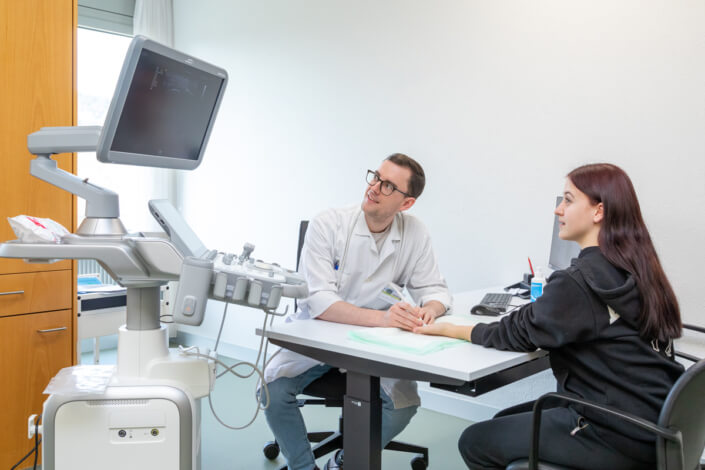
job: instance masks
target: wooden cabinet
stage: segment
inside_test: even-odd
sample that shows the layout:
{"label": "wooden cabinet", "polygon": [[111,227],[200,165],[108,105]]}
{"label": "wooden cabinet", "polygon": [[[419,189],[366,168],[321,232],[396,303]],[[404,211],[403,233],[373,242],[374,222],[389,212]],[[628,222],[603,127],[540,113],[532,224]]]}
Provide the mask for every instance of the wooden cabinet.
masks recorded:
{"label": "wooden cabinet", "polygon": [[[33,447],[33,442],[27,438],[27,419],[32,414],[42,413],[42,403],[47,396],[42,393],[51,378],[62,368],[72,364],[72,309],[59,311],[16,315],[0,319],[0,370],[2,370],[3,384],[0,388],[0,402],[5,404],[0,410],[0,420],[3,424],[3,428],[0,432],[0,463],[3,468],[10,468]],[[32,467],[26,462],[18,468]]]}
{"label": "wooden cabinet", "polygon": [[[16,238],[5,218],[22,214],[52,218],[73,232],[76,222],[75,198],[70,194],[29,175],[29,164],[33,157],[27,150],[27,134],[48,126],[71,126],[76,124],[75,67],[76,0],[0,0],[0,149],[0,242]],[[0,315],[0,372],[3,376],[0,393],[0,468],[9,468],[32,448],[34,442],[27,439],[27,418],[34,413],[40,414],[45,397],[42,393],[50,378],[62,368],[75,364],[76,293],[75,288],[76,270],[74,261],[62,261],[51,264],[27,264],[23,260],[0,259],[0,295]],[[61,169],[75,173],[76,165],[75,154],[55,156]]]}
{"label": "wooden cabinet", "polygon": [[[3,166],[0,175],[0,241],[16,238],[5,218],[23,214],[52,218],[70,230],[74,223],[74,204],[72,195],[30,175],[29,164],[33,157],[27,149],[27,135],[45,126],[70,126],[75,124],[74,71],[74,19],[75,13],[74,0],[0,0],[0,36],[2,43],[0,50],[0,136],[0,160]],[[63,261],[52,265],[28,264],[20,260],[0,259],[0,273],[39,271],[50,269],[71,269],[71,261]],[[75,173],[75,157],[69,153],[54,157],[62,169]]]}
{"label": "wooden cabinet", "polygon": [[73,303],[72,294],[73,279],[71,270],[60,270],[18,274],[0,275],[0,317],[26,313],[70,309]]}

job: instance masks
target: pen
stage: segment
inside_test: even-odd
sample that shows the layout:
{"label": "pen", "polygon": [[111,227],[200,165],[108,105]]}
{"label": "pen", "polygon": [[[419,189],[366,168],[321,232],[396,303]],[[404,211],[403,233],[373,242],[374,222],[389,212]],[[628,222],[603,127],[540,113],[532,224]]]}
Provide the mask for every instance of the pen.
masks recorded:
{"label": "pen", "polygon": [[413,302],[410,302],[409,299],[405,298],[405,297],[401,289],[400,289],[396,286],[392,286],[393,292],[394,290],[395,295],[397,295],[400,300],[408,303],[413,306]]}
{"label": "pen", "polygon": [[527,257],[531,272],[532,276],[534,275],[534,270],[531,262],[530,257]]}

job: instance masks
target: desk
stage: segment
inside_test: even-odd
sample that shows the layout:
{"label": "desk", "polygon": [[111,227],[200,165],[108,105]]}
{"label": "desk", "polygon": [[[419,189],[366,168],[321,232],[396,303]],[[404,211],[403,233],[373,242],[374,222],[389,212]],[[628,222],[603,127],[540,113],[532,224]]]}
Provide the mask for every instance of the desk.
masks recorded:
{"label": "desk", "polygon": [[[287,322],[279,322],[265,332],[270,342],[334,366],[347,369],[347,386],[343,409],[344,421],[344,432],[345,464],[349,469],[381,469],[381,402],[379,396],[379,377],[386,377],[425,381],[453,390],[482,392],[486,390],[475,385],[482,379],[527,365],[532,374],[547,367],[546,352],[521,353],[501,351],[467,343],[423,356],[410,354],[379,346],[359,343],[348,339],[348,332],[362,327],[316,320]],[[454,311],[465,313],[488,292],[501,292],[495,288],[463,293],[454,297]],[[492,317],[477,317],[477,322],[491,322],[497,319]],[[258,329],[257,334],[261,335],[262,331]]]}

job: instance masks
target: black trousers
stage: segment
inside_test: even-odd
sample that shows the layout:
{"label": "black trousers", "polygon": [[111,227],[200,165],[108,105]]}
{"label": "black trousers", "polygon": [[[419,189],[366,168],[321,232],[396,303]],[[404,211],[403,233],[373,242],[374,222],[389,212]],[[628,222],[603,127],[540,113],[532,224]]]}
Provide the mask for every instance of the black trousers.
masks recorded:
{"label": "black trousers", "polygon": [[[638,461],[620,453],[607,444],[592,424],[583,421],[576,412],[568,408],[558,407],[544,410],[542,414],[539,449],[539,460],[582,470],[641,470],[655,468],[655,457],[653,449],[644,456],[645,461]],[[460,452],[468,468],[472,470],[485,470],[504,469],[513,461],[528,457],[531,443],[532,413],[533,401],[500,411],[493,419],[477,423],[467,428],[461,436],[458,443]],[[579,424],[585,426],[574,435],[570,434]]]}

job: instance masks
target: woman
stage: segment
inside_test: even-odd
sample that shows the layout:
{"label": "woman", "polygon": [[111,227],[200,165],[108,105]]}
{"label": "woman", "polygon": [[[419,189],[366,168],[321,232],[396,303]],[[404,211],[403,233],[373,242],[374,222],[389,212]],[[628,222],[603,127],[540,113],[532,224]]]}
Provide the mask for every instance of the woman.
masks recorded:
{"label": "woman", "polygon": [[[418,333],[470,339],[474,343],[505,350],[528,351],[540,348],[548,351],[559,392],[617,408],[655,422],[666,396],[684,368],[673,359],[673,340],[682,333],[679,307],[672,288],[664,273],[643,220],[632,183],[624,171],[612,164],[593,164],[580,167],[567,174],[563,200],[556,210],[562,239],[577,241],[582,251],[567,270],[553,272],[544,288],[543,296],[497,322],[472,327],[438,323],[414,329]],[[542,461],[585,469],[642,469],[655,467],[655,436],[632,425],[581,407],[571,405],[547,409],[542,414],[539,456]],[[502,411],[492,419],[468,427],[459,440],[460,453],[470,469],[504,469],[509,462],[529,456],[532,402]]]}

